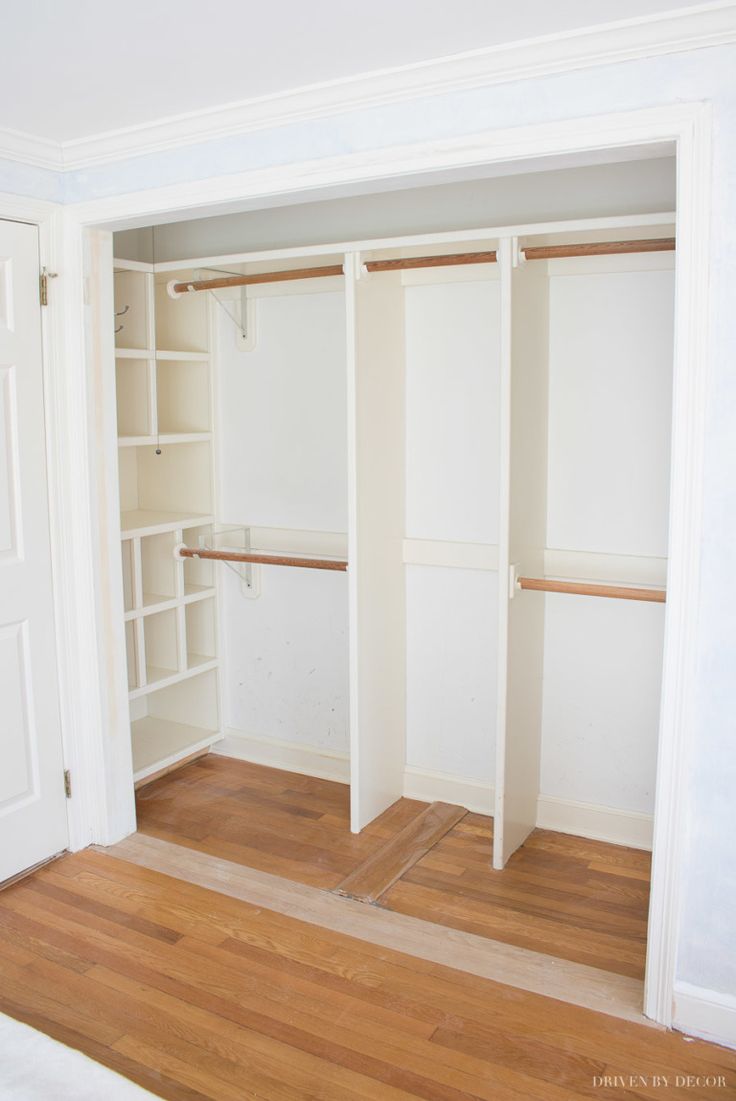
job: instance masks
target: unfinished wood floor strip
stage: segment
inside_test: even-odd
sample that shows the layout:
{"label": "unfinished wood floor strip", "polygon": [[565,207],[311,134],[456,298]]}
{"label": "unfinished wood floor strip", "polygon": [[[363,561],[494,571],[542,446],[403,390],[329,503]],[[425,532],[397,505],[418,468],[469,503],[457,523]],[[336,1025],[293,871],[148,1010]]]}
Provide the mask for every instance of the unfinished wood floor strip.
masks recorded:
{"label": "unfinished wood floor strip", "polygon": [[423,810],[396,835],[349,874],[335,889],[335,893],[366,903],[374,903],[445,836],[467,813],[465,808],[441,802],[434,802]]}
{"label": "unfinished wood floor strip", "polygon": [[642,981],[553,957],[419,919],[365,905],[360,902],[145,835],[136,834],[113,846],[97,851],[302,921],[467,973],[626,1020],[650,1024],[642,1015],[643,989]]}

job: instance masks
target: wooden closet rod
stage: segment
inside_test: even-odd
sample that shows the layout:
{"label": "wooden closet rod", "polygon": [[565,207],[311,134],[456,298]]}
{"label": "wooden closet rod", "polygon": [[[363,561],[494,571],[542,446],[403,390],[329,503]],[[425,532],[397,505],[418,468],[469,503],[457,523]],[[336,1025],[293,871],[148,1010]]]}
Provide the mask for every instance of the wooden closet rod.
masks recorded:
{"label": "wooden closet rod", "polygon": [[274,283],[295,280],[325,277],[341,276],[345,273],[342,265],[330,265],[317,267],[242,275],[226,276],[203,280],[194,280],[183,282],[174,282],[168,285],[170,292],[176,295],[199,291],[203,291],[258,284]]}
{"label": "wooden closet rod", "polygon": [[364,266],[367,272],[377,272],[462,265],[497,262],[497,250],[488,251],[392,259],[387,260],[367,261]]}
{"label": "wooden closet rod", "polygon": [[256,551],[246,551],[242,552],[215,550],[185,547],[178,547],[178,553],[179,557],[205,559],[219,561],[273,565],[346,572],[348,567],[348,561],[333,559],[300,557],[296,556],[269,554]]}
{"label": "wooden closet rod", "polygon": [[522,250],[526,260],[606,255],[675,251],[675,238],[655,238],[637,240],[581,243],[566,245],[533,246],[527,247]]}
{"label": "wooden closet rod", "polygon": [[[345,273],[342,264],[307,268],[220,277],[169,283],[169,291],[174,296],[195,292],[251,285],[283,282],[293,280],[340,276]],[[525,247],[523,251],[526,260],[669,251],[675,250],[675,238],[650,239]],[[497,250],[368,261],[364,265],[367,272],[382,272],[497,262]]]}
{"label": "wooden closet rod", "polygon": [[666,599],[666,590],[659,589],[626,587],[604,584],[584,583],[550,580],[542,578],[519,577],[517,582],[520,589],[527,590],[583,595],[650,602],[664,603]]}

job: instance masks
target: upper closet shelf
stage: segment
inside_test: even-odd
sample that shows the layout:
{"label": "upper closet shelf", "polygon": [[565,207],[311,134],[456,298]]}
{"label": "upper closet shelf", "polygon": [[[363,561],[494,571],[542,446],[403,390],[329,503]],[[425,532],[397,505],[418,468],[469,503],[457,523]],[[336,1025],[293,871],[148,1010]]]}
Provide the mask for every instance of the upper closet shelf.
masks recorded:
{"label": "upper closet shelf", "polygon": [[210,515],[200,514],[189,512],[175,512],[139,509],[121,513],[121,533],[123,539],[159,534],[170,531],[212,523],[214,518]]}

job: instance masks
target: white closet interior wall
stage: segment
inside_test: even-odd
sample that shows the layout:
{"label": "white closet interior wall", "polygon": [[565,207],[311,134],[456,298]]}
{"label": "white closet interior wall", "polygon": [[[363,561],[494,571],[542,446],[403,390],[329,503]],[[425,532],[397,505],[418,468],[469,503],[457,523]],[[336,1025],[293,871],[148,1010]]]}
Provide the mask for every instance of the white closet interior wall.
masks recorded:
{"label": "white closet interior wall", "polygon": [[[574,553],[586,559],[586,569],[600,555],[602,576],[664,587],[666,583],[674,314],[674,257],[673,253],[549,260],[549,442],[547,524],[547,573],[553,576],[574,564]],[[662,605],[546,594],[545,657],[541,795],[649,815],[653,812],[664,621]]]}
{"label": "white closet interior wall", "polygon": [[[237,329],[224,310],[217,308],[217,514],[224,527],[250,525],[252,546],[347,552],[347,429],[345,299],[343,280],[320,280],[249,287],[248,294],[256,300],[254,347],[243,351]],[[220,565],[222,636],[223,640],[225,749],[232,748],[232,736],[304,747],[316,752],[348,756],[348,596],[345,576],[324,571],[261,568],[259,598],[245,596],[239,576]],[[284,768],[294,763],[291,757],[283,756]],[[279,761],[277,747],[269,759]]]}

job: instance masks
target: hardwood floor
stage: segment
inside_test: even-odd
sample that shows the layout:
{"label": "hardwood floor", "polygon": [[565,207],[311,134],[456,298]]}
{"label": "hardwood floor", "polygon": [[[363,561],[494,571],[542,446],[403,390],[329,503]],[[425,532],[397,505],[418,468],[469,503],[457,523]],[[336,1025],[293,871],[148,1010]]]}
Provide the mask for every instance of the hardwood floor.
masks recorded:
{"label": "hardwood floor", "polygon": [[349,791],[347,785],[256,765],[211,754],[137,791],[138,831],[303,883],[333,890],[354,869],[413,820],[428,804],[402,798],[359,835],[350,834]]}
{"label": "hardwood floor", "polygon": [[537,829],[511,858],[503,872],[491,869],[488,857],[492,834],[493,819],[470,813],[449,832],[382,897],[380,905],[396,911],[630,977],[644,978],[651,854],[631,849]]}
{"label": "hardwood floor", "polygon": [[[736,1053],[520,991],[273,912],[97,852],[88,851],[60,859],[0,893],[0,1009],[89,1054],[170,1101],[409,1101],[561,1101],[598,1097],[611,1101],[656,1098],[691,1099],[736,1097]],[[677,1075],[722,1076],[725,1086],[675,1086]],[[602,1076],[620,1076],[620,1082],[597,1086]],[[666,1090],[652,1081],[655,1074],[670,1079]],[[331,895],[335,906],[355,905]]]}
{"label": "hardwood floor", "polygon": [[[468,813],[380,898],[380,906],[454,928],[634,978],[643,978],[646,946],[650,856],[640,851],[537,830],[500,873],[490,867],[492,819]],[[349,833],[349,794],[347,786],[211,755],[151,784],[138,793],[139,832],[293,880],[332,890],[413,822],[429,805],[402,798],[358,837]]]}
{"label": "hardwood floor", "polygon": [[368,903],[375,903],[448,833],[466,814],[465,809],[455,805],[437,802],[428,806],[401,830],[348,875],[336,888],[337,893]]}

